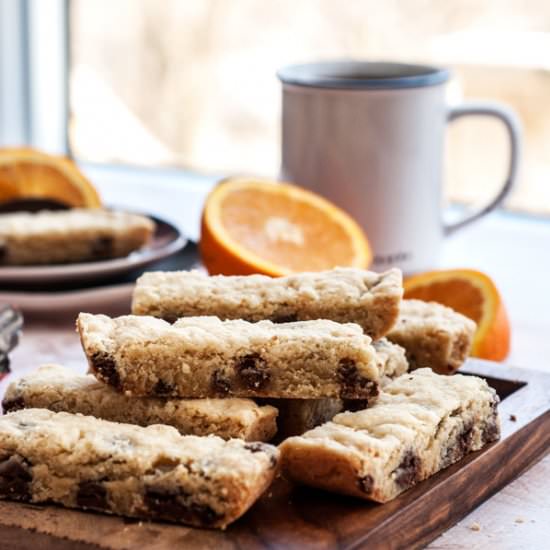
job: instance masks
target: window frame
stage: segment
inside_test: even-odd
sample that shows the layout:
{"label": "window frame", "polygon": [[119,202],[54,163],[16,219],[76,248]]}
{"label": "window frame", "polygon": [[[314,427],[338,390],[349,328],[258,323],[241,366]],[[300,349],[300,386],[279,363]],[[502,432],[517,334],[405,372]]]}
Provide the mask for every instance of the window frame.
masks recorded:
{"label": "window frame", "polygon": [[27,58],[28,60],[27,41],[28,29],[26,24],[28,4],[26,0],[0,0],[0,122],[0,144],[4,145],[29,143],[30,127],[30,121],[28,69]]}
{"label": "window frame", "polygon": [[61,154],[70,154],[68,143],[69,95],[68,85],[69,57],[68,22],[69,0],[0,0],[0,118],[3,122],[0,131],[0,144],[13,146],[26,145]]}

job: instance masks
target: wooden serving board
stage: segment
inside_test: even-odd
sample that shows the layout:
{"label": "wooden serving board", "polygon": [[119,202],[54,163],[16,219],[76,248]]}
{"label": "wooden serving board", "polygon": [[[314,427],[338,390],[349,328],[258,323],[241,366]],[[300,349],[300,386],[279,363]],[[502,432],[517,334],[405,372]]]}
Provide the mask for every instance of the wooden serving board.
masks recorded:
{"label": "wooden serving board", "polygon": [[248,513],[224,532],[189,528],[166,523],[142,522],[105,515],[68,510],[53,506],[38,506],[0,501],[0,549],[44,550],[139,549],[171,550],[177,548],[237,549],[315,548],[321,549],[344,548],[418,548],[428,543],[517,476],[550,449],[550,374],[507,367],[487,362],[470,360],[462,371],[485,377],[498,392],[502,401],[499,407],[502,423],[502,437],[500,441],[466,457],[461,461],[418,485],[391,502],[381,505],[305,488],[294,487],[280,478]]}

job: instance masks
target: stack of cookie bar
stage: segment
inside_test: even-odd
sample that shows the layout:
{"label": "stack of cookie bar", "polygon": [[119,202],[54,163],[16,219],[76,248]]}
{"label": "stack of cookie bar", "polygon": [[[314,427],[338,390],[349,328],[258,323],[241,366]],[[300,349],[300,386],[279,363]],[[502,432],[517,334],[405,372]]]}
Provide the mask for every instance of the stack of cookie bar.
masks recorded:
{"label": "stack of cookie bar", "polygon": [[[242,515],[269,485],[281,466],[283,475],[298,482],[382,503],[499,437],[496,393],[481,378],[452,374],[467,357],[475,329],[474,322],[438,304],[402,300],[402,279],[398,269],[379,274],[346,267],[324,272],[299,274],[275,279],[259,275],[229,277],[204,275],[197,272],[146,273],[136,282],[131,315],[116,318],[81,313],[76,323],[91,374],[79,376],[57,365],[46,365],[10,386],[2,404],[7,415],[0,419],[0,496],[36,502],[49,500],[73,507],[88,508],[137,517],[166,519],[200,526],[224,527]],[[281,442],[278,449],[268,441]]]}

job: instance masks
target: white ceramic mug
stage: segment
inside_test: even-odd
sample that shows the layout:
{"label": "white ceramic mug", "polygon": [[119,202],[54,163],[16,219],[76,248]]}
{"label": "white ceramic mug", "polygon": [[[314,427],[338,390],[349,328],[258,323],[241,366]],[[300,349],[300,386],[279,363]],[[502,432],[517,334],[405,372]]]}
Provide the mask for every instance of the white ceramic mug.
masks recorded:
{"label": "white ceramic mug", "polygon": [[[515,115],[505,107],[489,102],[469,102],[457,107],[447,107],[445,100],[445,84],[450,76],[448,70],[429,66],[385,63],[340,61],[289,66],[278,72],[283,85],[282,135],[282,179],[294,182],[325,196],[350,213],[364,228],[374,251],[373,270],[382,270],[396,265],[408,273],[433,268],[437,263],[444,236],[478,219],[496,207],[510,191],[516,177],[520,143],[520,127]],[[486,206],[454,224],[444,224],[442,217],[442,169],[446,123],[464,115],[494,116],[504,123],[510,142],[507,177],[500,191]]]}

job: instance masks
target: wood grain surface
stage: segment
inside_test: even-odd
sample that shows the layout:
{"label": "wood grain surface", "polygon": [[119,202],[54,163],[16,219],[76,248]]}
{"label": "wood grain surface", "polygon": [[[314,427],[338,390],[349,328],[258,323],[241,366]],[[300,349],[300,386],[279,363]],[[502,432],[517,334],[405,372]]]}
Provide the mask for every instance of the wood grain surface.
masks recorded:
{"label": "wood grain surface", "polygon": [[499,406],[503,430],[502,439],[479,452],[471,454],[458,463],[418,485],[390,503],[378,505],[302,487],[294,487],[280,478],[248,513],[225,531],[201,530],[163,523],[142,522],[104,515],[63,509],[55,506],[39,506],[7,502],[0,502],[1,548],[73,548],[77,549],[100,548],[113,549],[152,548],[160,550],[176,548],[256,549],[271,548],[421,548],[518,475],[541,456],[550,445],[550,375],[541,372],[505,368],[482,361],[470,361],[464,371],[483,376],[497,389],[502,400]]}

